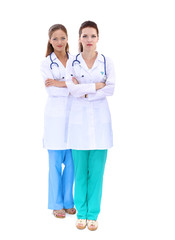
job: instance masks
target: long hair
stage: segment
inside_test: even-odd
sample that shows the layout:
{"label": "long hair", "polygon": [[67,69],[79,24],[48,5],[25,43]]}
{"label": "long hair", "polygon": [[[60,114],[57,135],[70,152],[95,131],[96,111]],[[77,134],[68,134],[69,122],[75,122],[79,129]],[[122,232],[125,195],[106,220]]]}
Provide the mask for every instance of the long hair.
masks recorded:
{"label": "long hair", "polygon": [[[86,21],[82,23],[79,30],[79,38],[81,36],[82,32],[83,29],[89,27],[96,29],[98,37],[99,35],[99,31],[96,23],[92,21]],[[82,43],[79,43],[79,52],[82,52],[83,50],[83,48]]]}
{"label": "long hair", "polygon": [[[66,35],[67,36],[68,36],[67,31],[67,29],[61,24],[54,24],[56,25],[52,25],[49,29],[48,34],[49,38],[47,46],[46,55],[45,55],[46,57],[51,54],[54,50],[52,45],[51,45],[49,40],[50,40],[53,33],[57,30],[62,30]],[[68,42],[65,49],[66,52],[69,52],[69,47]]]}

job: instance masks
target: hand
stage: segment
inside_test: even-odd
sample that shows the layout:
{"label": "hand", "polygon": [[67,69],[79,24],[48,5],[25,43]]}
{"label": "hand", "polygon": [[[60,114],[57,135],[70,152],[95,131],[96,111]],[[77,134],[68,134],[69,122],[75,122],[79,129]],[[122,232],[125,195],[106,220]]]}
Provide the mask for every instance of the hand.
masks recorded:
{"label": "hand", "polygon": [[65,87],[67,87],[65,83],[65,81],[60,81],[52,79],[47,79],[45,82],[45,86],[48,87],[52,86],[64,88]]}
{"label": "hand", "polygon": [[74,84],[79,84],[79,83],[75,77],[72,77],[72,80]]}
{"label": "hand", "polygon": [[95,84],[96,86],[96,90],[100,89],[106,86],[106,84],[104,83],[100,82]]}
{"label": "hand", "polygon": [[47,79],[45,82],[45,86],[47,87],[52,86],[56,86],[57,81],[53,79]]}

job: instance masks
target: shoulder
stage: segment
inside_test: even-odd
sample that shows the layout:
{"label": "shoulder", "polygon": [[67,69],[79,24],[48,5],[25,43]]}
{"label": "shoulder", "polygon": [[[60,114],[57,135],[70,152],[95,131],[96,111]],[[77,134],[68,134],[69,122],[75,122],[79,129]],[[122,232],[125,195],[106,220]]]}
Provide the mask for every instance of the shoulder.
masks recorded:
{"label": "shoulder", "polygon": [[104,66],[107,70],[111,68],[113,68],[113,62],[111,58],[102,53],[99,53],[98,56],[98,61],[104,65]]}
{"label": "shoulder", "polygon": [[98,53],[98,61],[104,64],[110,63],[111,61],[111,59],[109,57],[102,53]]}
{"label": "shoulder", "polygon": [[100,59],[98,60],[104,63],[105,61],[106,63],[109,62],[109,63],[112,62],[111,58],[106,55],[107,54],[99,53],[98,59]]}
{"label": "shoulder", "polygon": [[41,67],[44,67],[49,66],[50,62],[50,55],[46,57],[41,60]]}

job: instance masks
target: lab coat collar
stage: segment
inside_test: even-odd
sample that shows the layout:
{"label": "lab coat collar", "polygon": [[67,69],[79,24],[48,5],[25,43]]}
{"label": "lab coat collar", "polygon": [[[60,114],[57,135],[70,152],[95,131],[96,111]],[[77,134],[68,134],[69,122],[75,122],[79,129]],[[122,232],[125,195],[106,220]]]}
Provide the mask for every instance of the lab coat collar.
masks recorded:
{"label": "lab coat collar", "polygon": [[55,53],[53,51],[51,54],[52,61],[57,62],[59,65],[60,62]]}
{"label": "lab coat collar", "polygon": [[104,63],[104,58],[101,53],[98,53],[97,58],[99,59],[97,60]]}
{"label": "lab coat collar", "polygon": [[79,59],[81,66],[85,69],[89,71],[90,70],[92,70],[98,66],[98,62],[101,61],[99,62],[104,62],[104,58],[101,54],[97,52],[97,57],[91,69],[88,68],[85,62],[85,61],[82,56],[82,53],[80,53]]}
{"label": "lab coat collar", "polygon": [[[54,52],[52,52],[51,55],[52,61],[57,63],[59,66],[62,65],[64,67],[60,60],[59,60]],[[68,57],[70,57],[68,52],[67,55],[68,53]]]}

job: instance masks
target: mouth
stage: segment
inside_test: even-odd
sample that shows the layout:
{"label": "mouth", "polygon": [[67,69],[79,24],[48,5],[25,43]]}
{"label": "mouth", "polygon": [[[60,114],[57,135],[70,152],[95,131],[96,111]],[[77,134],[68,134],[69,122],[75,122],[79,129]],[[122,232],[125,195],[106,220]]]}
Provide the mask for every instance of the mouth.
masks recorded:
{"label": "mouth", "polygon": [[88,47],[89,45],[89,47],[93,45],[91,44],[87,44]]}
{"label": "mouth", "polygon": [[63,46],[61,45],[56,46],[60,48]]}

